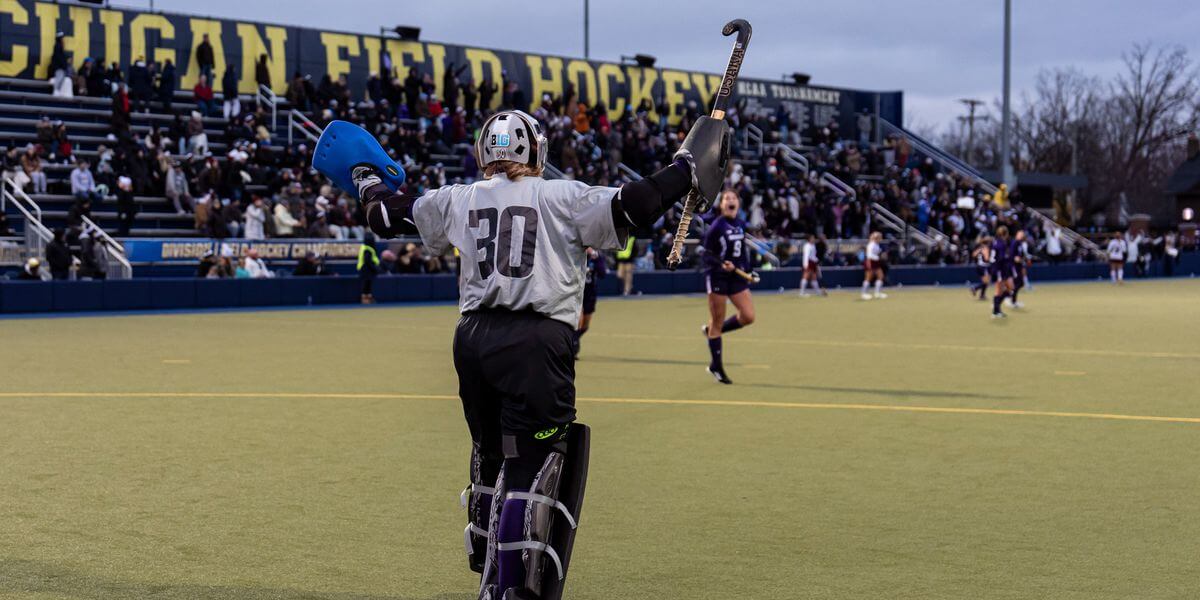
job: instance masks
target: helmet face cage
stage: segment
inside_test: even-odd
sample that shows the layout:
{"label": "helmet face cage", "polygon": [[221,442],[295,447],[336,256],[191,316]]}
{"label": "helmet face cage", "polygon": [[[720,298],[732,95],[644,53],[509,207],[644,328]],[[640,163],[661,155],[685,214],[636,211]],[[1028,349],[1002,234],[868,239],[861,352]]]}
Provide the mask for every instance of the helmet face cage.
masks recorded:
{"label": "helmet face cage", "polygon": [[476,142],[476,155],[478,166],[482,169],[495,162],[508,161],[526,165],[539,170],[544,166],[548,150],[547,140],[538,123],[533,117],[521,111],[504,111],[491,116],[484,125]]}

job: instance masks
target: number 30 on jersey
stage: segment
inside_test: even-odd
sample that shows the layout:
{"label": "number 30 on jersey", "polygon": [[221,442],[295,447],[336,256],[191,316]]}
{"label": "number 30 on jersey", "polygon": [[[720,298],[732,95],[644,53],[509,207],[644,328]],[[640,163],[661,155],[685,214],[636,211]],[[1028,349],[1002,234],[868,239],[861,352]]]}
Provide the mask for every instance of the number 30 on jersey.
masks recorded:
{"label": "number 30 on jersey", "polygon": [[[537,240],[538,214],[535,208],[523,206],[508,206],[502,212],[495,208],[486,208],[471,210],[468,215],[470,228],[477,229],[478,268],[481,279],[487,279],[495,272],[510,278],[526,278],[532,273]],[[514,264],[513,247],[520,247],[519,263]],[[523,222],[521,229],[513,229],[516,218]]]}

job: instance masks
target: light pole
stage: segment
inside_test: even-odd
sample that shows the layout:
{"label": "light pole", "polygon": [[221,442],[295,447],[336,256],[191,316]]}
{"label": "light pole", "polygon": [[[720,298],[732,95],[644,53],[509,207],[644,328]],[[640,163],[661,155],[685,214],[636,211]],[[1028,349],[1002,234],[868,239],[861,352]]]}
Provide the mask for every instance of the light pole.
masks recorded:
{"label": "light pole", "polygon": [[590,60],[590,52],[589,13],[590,13],[589,0],[584,0],[584,17],[583,21],[584,31],[584,56],[585,60]]}
{"label": "light pole", "polygon": [[[975,123],[977,119],[976,114],[977,107],[983,104],[983,100],[973,99],[960,99],[959,101],[968,107],[968,115],[958,118],[967,123],[968,131],[968,137],[966,149],[966,160],[968,164],[974,164],[974,133]],[[982,116],[980,120],[986,120],[988,116]]]}
{"label": "light pole", "polygon": [[1001,165],[1002,171],[1001,175],[1003,183],[1007,183],[1010,190],[1016,185],[1010,153],[1011,119],[1011,0],[1004,0],[1004,47],[1003,70],[1003,95],[1001,145],[1002,160]]}

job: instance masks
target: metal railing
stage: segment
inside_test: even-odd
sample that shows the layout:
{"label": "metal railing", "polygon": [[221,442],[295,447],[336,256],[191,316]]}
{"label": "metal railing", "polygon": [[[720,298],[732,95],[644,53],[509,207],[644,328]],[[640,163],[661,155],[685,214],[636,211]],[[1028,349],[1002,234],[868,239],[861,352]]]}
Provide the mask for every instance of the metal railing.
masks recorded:
{"label": "metal railing", "polygon": [[297,131],[313,143],[317,142],[323,130],[307,117],[297,110],[291,109],[288,113],[288,135],[287,137],[289,146],[294,143],[293,133]]}
{"label": "metal railing", "polygon": [[277,124],[278,97],[269,87],[260,84],[257,91],[256,98],[259,104],[269,107],[271,115],[271,131],[275,131]]}
{"label": "metal railing", "polygon": [[622,162],[619,162],[616,166],[617,171],[629,182],[640,181],[642,176]]}
{"label": "metal railing", "polygon": [[[986,192],[994,197],[998,192],[998,187],[987,181],[979,171],[964,161],[946,152],[915,134],[882,118],[877,118],[882,129],[888,136],[893,134],[906,137],[915,150],[934,159],[944,166],[964,177],[973,181]],[[1094,255],[1102,258],[1106,255],[1098,245],[1071,229],[1058,224],[1052,219],[1036,210],[1028,211],[1044,230],[1052,226],[1059,229],[1063,238],[1069,243],[1085,249]]]}
{"label": "metal railing", "polygon": [[111,279],[132,279],[132,267],[125,255],[125,250],[123,246],[110,236],[91,219],[86,216],[82,216],[82,220],[85,226],[85,231],[96,237],[96,241],[106,250],[109,260],[105,261],[106,265],[106,278]]}
{"label": "metal railing", "polygon": [[25,258],[43,258],[45,247],[53,238],[53,234],[42,222],[42,213],[40,207],[22,190],[9,178],[5,177],[0,184],[0,195],[6,203],[11,203],[15,206],[25,219],[23,230],[25,249]]}
{"label": "metal railing", "polygon": [[762,156],[764,146],[763,142],[764,138],[762,130],[753,124],[747,124],[743,130],[743,144],[744,148],[758,155]]}
{"label": "metal railing", "polygon": [[785,167],[790,167],[799,171],[804,175],[807,175],[810,169],[809,162],[805,156],[789,146],[785,144],[775,144],[772,148],[773,151],[779,152],[782,161]]}

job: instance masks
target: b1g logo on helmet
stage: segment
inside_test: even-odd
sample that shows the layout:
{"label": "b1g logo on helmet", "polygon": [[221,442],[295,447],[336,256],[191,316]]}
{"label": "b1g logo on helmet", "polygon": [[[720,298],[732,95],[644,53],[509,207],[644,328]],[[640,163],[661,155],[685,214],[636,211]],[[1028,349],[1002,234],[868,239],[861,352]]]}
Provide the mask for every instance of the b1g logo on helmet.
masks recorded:
{"label": "b1g logo on helmet", "polygon": [[491,138],[491,145],[498,147],[508,147],[510,144],[510,135],[506,133],[501,133],[499,134],[492,134]]}

